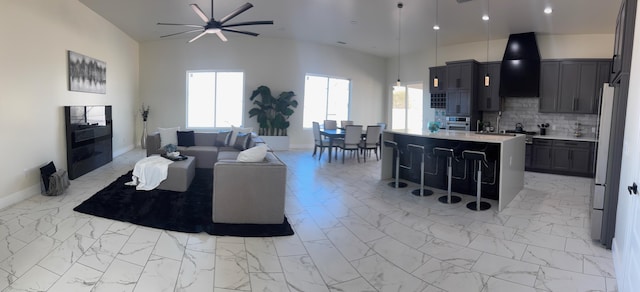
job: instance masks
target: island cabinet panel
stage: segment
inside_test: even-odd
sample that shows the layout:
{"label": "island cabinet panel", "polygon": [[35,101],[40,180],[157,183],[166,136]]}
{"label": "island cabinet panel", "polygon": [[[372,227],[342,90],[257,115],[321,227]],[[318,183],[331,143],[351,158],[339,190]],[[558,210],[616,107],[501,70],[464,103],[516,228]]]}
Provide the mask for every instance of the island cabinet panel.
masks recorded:
{"label": "island cabinet panel", "polygon": [[[482,197],[490,199],[498,200],[498,189],[499,181],[498,174],[500,170],[500,145],[494,143],[472,142],[465,142],[410,136],[396,136],[395,141],[397,142],[400,149],[407,149],[407,144],[424,145],[426,149],[425,160],[425,185],[441,189],[447,189],[447,162],[446,158],[432,156],[433,147],[441,147],[455,149],[456,156],[453,160],[452,179],[452,191],[458,193],[467,194],[475,196],[476,192],[476,173],[477,169],[472,162],[466,161],[460,157],[463,150],[479,150],[487,153],[487,163],[482,165]],[[408,151],[402,151],[400,163],[400,177],[414,183],[420,183],[420,165],[422,157]]]}

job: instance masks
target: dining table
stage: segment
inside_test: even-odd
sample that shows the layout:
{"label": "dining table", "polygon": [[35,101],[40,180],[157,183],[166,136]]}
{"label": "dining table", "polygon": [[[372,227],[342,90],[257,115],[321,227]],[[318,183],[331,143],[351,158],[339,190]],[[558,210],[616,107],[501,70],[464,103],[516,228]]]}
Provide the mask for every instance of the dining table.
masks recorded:
{"label": "dining table", "polygon": [[331,163],[332,157],[332,153],[333,143],[335,139],[344,139],[346,131],[346,130],[339,128],[335,129],[322,129],[320,130],[320,134],[328,138],[329,140],[329,146],[328,153],[329,155],[328,162]]}

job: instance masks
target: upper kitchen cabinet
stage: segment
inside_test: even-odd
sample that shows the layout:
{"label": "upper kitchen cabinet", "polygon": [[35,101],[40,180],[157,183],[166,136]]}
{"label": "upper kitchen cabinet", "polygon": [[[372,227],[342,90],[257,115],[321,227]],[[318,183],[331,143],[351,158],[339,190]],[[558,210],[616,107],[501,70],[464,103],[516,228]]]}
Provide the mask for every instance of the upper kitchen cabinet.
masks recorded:
{"label": "upper kitchen cabinet", "polygon": [[478,62],[474,60],[465,60],[463,61],[447,62],[446,71],[447,79],[447,91],[446,114],[449,116],[471,116],[477,113],[476,107],[477,85],[476,78],[478,70]]}
{"label": "upper kitchen cabinet", "polygon": [[474,79],[476,75],[477,67],[477,62],[473,60],[467,60],[463,61],[447,62],[446,70],[447,74],[447,90],[473,90],[472,86],[475,84]]}
{"label": "upper kitchen cabinet", "polygon": [[[623,71],[625,71],[625,63],[630,64],[631,53],[633,48],[633,38],[634,30],[633,25],[635,22],[634,17],[628,17],[628,14],[634,16],[636,12],[627,10],[628,5],[627,1],[622,1],[616,22],[614,49],[610,74],[609,83],[613,84],[618,82]],[[626,57],[629,60],[625,60]]]}
{"label": "upper kitchen cabinet", "polygon": [[[433,94],[437,94],[446,93],[447,87],[446,82],[447,68],[444,66],[439,66],[435,67],[431,67],[429,68],[430,76],[429,87],[430,85],[430,93]],[[436,88],[434,83],[434,79],[437,75],[438,81],[438,85]]]}
{"label": "upper kitchen cabinet", "polygon": [[539,105],[539,112],[556,112],[557,108],[558,95],[559,85],[560,65],[560,61],[542,61],[541,64],[540,92]]}
{"label": "upper kitchen cabinet", "polygon": [[[477,75],[478,91],[477,108],[479,111],[494,112],[500,111],[500,102],[501,100],[499,96],[500,78],[500,70],[501,62],[491,62],[489,63],[484,63],[479,66]],[[489,74],[490,80],[489,85],[485,87],[485,75]]]}
{"label": "upper kitchen cabinet", "polygon": [[598,113],[595,109],[596,100],[599,95],[596,84],[597,80],[598,65],[597,62],[587,61],[583,62],[565,61],[560,64],[560,88],[558,104],[558,112],[565,113]]}
{"label": "upper kitchen cabinet", "polygon": [[610,65],[610,60],[602,59],[566,59],[564,60],[550,60],[541,62],[541,82],[539,106],[539,112],[554,113],[580,113],[593,114],[597,113],[602,84],[607,80],[606,73]]}

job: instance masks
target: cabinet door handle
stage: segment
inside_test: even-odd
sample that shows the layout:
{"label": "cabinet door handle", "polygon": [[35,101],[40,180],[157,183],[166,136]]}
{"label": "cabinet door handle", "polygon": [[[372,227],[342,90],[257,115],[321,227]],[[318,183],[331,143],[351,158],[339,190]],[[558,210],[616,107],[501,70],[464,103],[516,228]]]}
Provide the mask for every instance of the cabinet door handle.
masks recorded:
{"label": "cabinet door handle", "polygon": [[573,109],[575,112],[578,108],[578,99],[574,97],[573,102]]}

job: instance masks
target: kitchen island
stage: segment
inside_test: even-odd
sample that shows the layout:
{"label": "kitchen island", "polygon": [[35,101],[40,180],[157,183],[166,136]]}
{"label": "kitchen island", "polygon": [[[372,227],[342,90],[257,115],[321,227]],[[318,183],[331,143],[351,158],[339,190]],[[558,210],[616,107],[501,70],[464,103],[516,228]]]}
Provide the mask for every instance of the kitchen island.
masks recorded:
{"label": "kitchen island", "polygon": [[[486,153],[488,162],[482,168],[482,198],[498,200],[498,210],[501,211],[522,189],[524,185],[525,145],[525,136],[520,134],[507,134],[479,133],[468,131],[442,130],[435,133],[418,130],[385,130],[381,141],[389,140],[397,142],[402,152],[400,156],[400,178],[420,184],[420,165],[421,157],[415,157],[409,152],[405,150],[408,143],[425,146],[425,186],[447,190],[446,160],[432,155],[433,147],[453,148],[457,159],[453,159],[452,192],[476,196],[474,163],[463,160],[459,154],[464,150],[478,150]],[[394,178],[394,152],[383,146],[382,157],[381,179],[386,180]]]}

